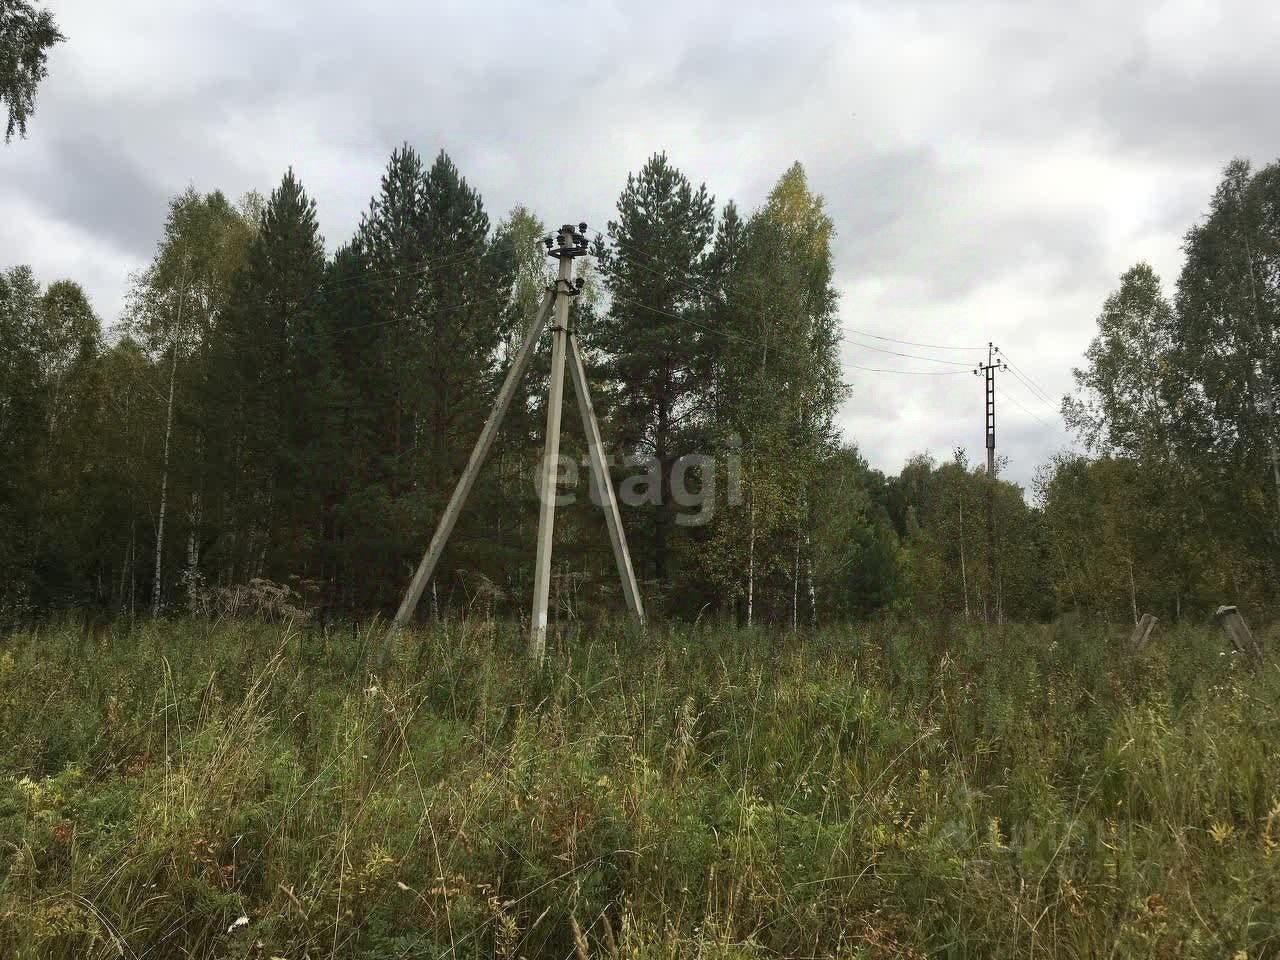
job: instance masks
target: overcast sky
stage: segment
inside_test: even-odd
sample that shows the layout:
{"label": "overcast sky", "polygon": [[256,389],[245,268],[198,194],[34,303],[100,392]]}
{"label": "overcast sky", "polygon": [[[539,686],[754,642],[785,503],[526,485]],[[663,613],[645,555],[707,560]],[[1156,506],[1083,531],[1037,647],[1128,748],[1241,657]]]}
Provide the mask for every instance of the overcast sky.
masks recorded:
{"label": "overcast sky", "polygon": [[443,147],[482,194],[494,220],[518,202],[531,206],[549,225],[582,219],[603,228],[626,176],[659,149],[718,197],[752,210],[790,163],[800,159],[836,222],[835,255],[851,395],[840,414],[840,426],[876,466],[893,473],[914,452],[945,458],[957,444],[983,457],[983,384],[973,375],[905,376],[854,369],[946,370],[947,366],[876,352],[872,346],[968,363],[979,354],[907,347],[862,334],[965,347],[993,341],[1055,401],[1049,408],[1015,377],[1000,374],[999,443],[1011,478],[1026,485],[1040,462],[1068,443],[1055,408],[1090,337],[1100,304],[1127,266],[1146,258],[1170,284],[1181,263],[1181,235],[1203,213],[1222,166],[1235,155],[1263,164],[1280,156],[1280,4],[1260,2],[789,2],[446,3],[220,0],[216,3],[55,0],[50,5],[68,41],[54,50],[27,139],[0,147],[0,265],[30,263],[43,283],[67,276],[82,283],[106,323],[118,316],[129,274],[150,260],[171,195],[185,189],[267,192],[291,164],[315,200],[330,251],[350,236],[393,147],[406,140],[429,158]]}

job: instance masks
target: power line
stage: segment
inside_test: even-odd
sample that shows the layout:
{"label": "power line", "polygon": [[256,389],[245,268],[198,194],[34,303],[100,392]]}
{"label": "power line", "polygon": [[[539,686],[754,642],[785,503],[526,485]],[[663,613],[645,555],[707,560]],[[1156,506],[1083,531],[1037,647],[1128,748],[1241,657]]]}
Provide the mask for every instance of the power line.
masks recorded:
{"label": "power line", "polygon": [[1065,428],[1058,424],[1051,423],[1038,415],[1032,410],[1019,401],[1016,397],[1001,390],[996,390],[1000,395],[1014,404],[1049,429],[1054,430],[1062,434],[1069,442],[1074,443],[1075,439]]}
{"label": "power line", "polygon": [[[678,283],[689,293],[697,292],[714,299],[719,299],[719,295],[705,284],[691,278],[679,278],[670,271],[677,269],[673,264],[669,267],[655,255],[645,250],[633,241],[625,240],[608,231],[594,231],[599,239],[608,238],[663,268],[662,274],[651,268],[642,268]],[[949,351],[963,351],[986,350],[986,345],[946,345],[891,337],[854,328],[844,327],[846,333],[897,344]],[[967,367],[967,363],[909,354],[895,354],[912,358]],[[729,297],[726,302],[742,303],[742,299]],[[864,344],[869,349],[887,351]],[[758,300],[755,305],[760,306]]]}
{"label": "power line", "polygon": [[1052,407],[1053,403],[1050,393],[1046,390],[1018,365],[1011,360],[1005,352],[1004,356],[1006,361],[1012,370],[1019,378],[1024,380],[1029,389]]}
{"label": "power line", "polygon": [[969,372],[966,370],[929,371],[917,370],[904,370],[868,367],[844,361],[844,366],[863,371],[883,373],[891,373],[907,375],[938,376],[959,375]]}
{"label": "power line", "polygon": [[[728,331],[716,329],[689,318],[632,299],[619,294],[610,294],[614,299],[649,312],[685,323],[711,334],[766,349],[772,347],[775,351],[799,359],[804,359],[803,355],[786,349],[778,344],[774,344]],[[838,358],[841,366],[868,372],[891,373],[910,375],[951,375],[969,372],[966,364],[964,370],[932,371],[898,370],[864,366]]]}
{"label": "power line", "polygon": [[[840,357],[836,360],[842,368],[864,372],[917,376],[939,376],[956,375],[969,371],[968,363],[892,350],[865,343],[855,343],[858,347],[889,355],[963,368],[943,371],[884,368],[864,365]],[[487,251],[479,254],[443,257],[424,261],[417,267],[402,271],[352,277],[336,286],[324,282],[314,292],[337,292],[423,274],[434,267],[479,260],[488,255]],[[711,334],[766,349],[773,347],[776,351],[801,359],[802,355],[776,344],[709,326],[687,317],[611,292],[611,298],[649,312],[685,323]],[[722,298],[693,279],[674,276],[669,269],[659,270],[641,263],[636,263],[647,272],[672,280],[684,287],[687,292],[698,292],[737,306],[750,306],[738,298]],[[887,342],[927,348],[959,351],[981,349],[974,346],[945,345],[890,337],[847,327],[846,332]],[[623,241],[611,232],[595,231],[598,238],[608,237],[660,267],[665,267],[658,258],[641,249],[631,241]],[[334,335],[400,322],[398,318],[334,329]],[[1010,400],[1047,427],[1061,430],[1034,413],[1014,397],[1008,396]],[[502,302],[506,293],[472,302],[476,304]],[[1043,399],[1041,392],[1024,382],[1032,393]],[[1026,377],[1019,371],[1012,371],[1020,382]],[[448,313],[457,313],[461,308],[454,308]]]}
{"label": "power line", "polygon": [[1036,382],[1031,380],[1020,368],[1014,368],[1011,364],[1010,371],[1036,398],[1044,403],[1048,406],[1053,407],[1053,401],[1047,390],[1040,387]]}
{"label": "power line", "polygon": [[896,351],[878,347],[870,344],[858,343],[856,345],[865,349],[901,357],[960,367],[968,371],[971,367],[970,362],[955,361]]}
{"label": "power line", "polygon": [[1056,412],[1056,409],[1048,396],[1042,391],[1038,389],[1019,371],[1010,366],[1009,371],[1020,384],[1025,387],[1036,400],[1041,403],[1047,408]]}
{"label": "power line", "polygon": [[[897,373],[911,375],[942,375],[965,372],[969,369],[969,364],[886,349],[858,342],[857,346],[885,354],[964,368],[960,370],[943,372],[929,371],[899,370],[866,366],[841,359],[837,360],[842,366],[869,372]],[[711,333],[765,348],[772,346],[784,354],[789,352],[778,346],[728,331],[712,328],[686,317],[642,303],[614,292],[610,294],[613,299],[661,315],[669,317]],[[721,300],[704,286],[687,280],[685,292],[699,292]],[[656,269],[637,262],[640,268],[654,275],[681,282],[678,278],[671,276],[669,272],[661,273]],[[723,299],[726,304],[750,307],[741,298],[729,297]],[[637,253],[657,263],[657,259],[639,250],[633,243],[627,242],[627,246]],[[603,232],[597,231],[598,236],[607,236]]]}
{"label": "power line", "polygon": [[850,333],[880,340],[912,346],[934,349],[956,351],[976,351],[985,350],[986,346],[973,346],[945,345],[900,339],[877,334],[852,328],[844,328]]}

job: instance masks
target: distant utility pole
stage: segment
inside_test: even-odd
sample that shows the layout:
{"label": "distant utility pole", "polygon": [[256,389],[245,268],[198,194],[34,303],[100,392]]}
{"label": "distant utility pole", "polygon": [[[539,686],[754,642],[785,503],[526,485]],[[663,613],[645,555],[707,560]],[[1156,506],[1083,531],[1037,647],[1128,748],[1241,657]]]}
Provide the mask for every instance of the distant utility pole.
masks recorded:
{"label": "distant utility pole", "polygon": [[976,366],[974,375],[984,374],[985,380],[985,439],[988,483],[987,512],[988,568],[991,580],[990,591],[991,614],[999,618],[1000,604],[999,600],[994,512],[996,467],[996,440],[995,427],[996,415],[995,392],[995,375],[997,370],[1007,369],[1007,365],[999,356],[999,350],[989,341],[987,363]]}
{"label": "distant utility pole", "polygon": [[573,280],[573,260],[587,254],[586,223],[562,226],[555,237],[544,240],[548,255],[561,261],[556,285],[550,289],[509,370],[472,453],[402,601],[384,641],[381,660],[385,664],[395,633],[410,621],[481,468],[549,318],[555,314],[547,412],[547,431],[539,487],[540,504],[533,600],[529,641],[529,654],[540,661],[544,655],[548,615],[551,555],[559,459],[559,441],[566,360],[579,404],[597,495],[605,510],[606,522],[628,609],[639,624],[644,622],[643,608],[609,474],[599,427],[590,398],[582,354],[570,324],[570,300],[581,292],[583,279]]}

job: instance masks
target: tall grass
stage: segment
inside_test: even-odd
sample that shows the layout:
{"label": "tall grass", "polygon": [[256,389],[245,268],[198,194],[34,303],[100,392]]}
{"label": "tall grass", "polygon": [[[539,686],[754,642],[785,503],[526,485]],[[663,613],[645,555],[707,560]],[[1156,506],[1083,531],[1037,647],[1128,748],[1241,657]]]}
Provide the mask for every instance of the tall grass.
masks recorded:
{"label": "tall grass", "polygon": [[544,670],[529,666],[512,626],[451,622],[402,639],[389,671],[375,678],[364,666],[378,630],[314,631],[259,625],[189,622],[89,630],[67,621],[0,641],[0,956],[22,958],[560,958],[945,957],[1259,957],[1280,954],[1280,668],[1246,675],[1209,630],[1166,632],[1137,660],[1119,639],[1088,628],[1013,627],[997,630],[889,622],[798,637],[709,627],[640,633],[610,623],[560,638]]}

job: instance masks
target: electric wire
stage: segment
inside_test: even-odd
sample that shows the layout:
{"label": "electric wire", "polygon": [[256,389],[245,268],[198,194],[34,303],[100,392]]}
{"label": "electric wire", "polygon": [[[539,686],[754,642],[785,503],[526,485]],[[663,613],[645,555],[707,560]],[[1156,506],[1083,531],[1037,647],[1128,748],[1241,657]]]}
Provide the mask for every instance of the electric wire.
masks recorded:
{"label": "electric wire", "polygon": [[1075,440],[1067,430],[1060,425],[1049,422],[1025,405],[1015,396],[997,387],[995,392],[1003,398],[1014,404],[1030,416],[1038,421],[1047,428],[1054,430],[1066,437],[1068,441],[1074,444]]}
{"label": "electric wire", "polygon": [[1019,371],[1010,366],[1007,371],[1014,377],[1014,379],[1027,389],[1033,398],[1047,409],[1057,412],[1056,408],[1049,398],[1041,391],[1039,390]]}
{"label": "electric wire", "polygon": [[1007,353],[1002,352],[1002,356],[1012,372],[1026,383],[1031,392],[1036,395],[1052,408],[1054,404],[1050,392],[1045,389],[1024,370],[1009,357]]}
{"label": "electric wire", "polygon": [[[910,375],[943,375],[953,373],[968,372],[970,365],[964,362],[947,360],[891,350],[860,342],[858,346],[885,354],[963,368],[955,371],[921,371],[871,367],[854,363],[841,358],[837,361],[843,366],[868,372],[895,373]],[[769,344],[757,339],[710,327],[688,318],[639,302],[616,293],[611,293],[613,299],[689,324],[712,334],[767,348],[771,346],[785,354],[791,353],[775,344]],[[637,263],[640,268],[651,274],[680,282],[678,278],[660,272],[655,268]],[[741,298],[721,298],[726,305],[745,306]],[[633,244],[627,244],[632,250],[657,263],[655,258],[638,250]],[[711,294],[705,287],[699,287],[702,293]],[[603,232],[597,231],[597,236],[604,236]],[[686,292],[693,292],[692,288],[686,287]],[[760,317],[763,313],[756,304]]]}
{"label": "electric wire", "polygon": [[[771,348],[780,353],[799,359],[805,359],[802,354],[789,350],[778,344],[774,344],[728,331],[717,329],[671,312],[654,307],[616,293],[611,296],[616,300],[643,310],[688,324],[711,334],[766,349]],[[840,366],[869,372],[894,373],[908,375],[949,375],[967,373],[967,365],[965,370],[931,371],[900,370],[870,367],[839,359]]]}
{"label": "electric wire", "polygon": [[845,328],[848,332],[861,336],[911,346],[933,349],[955,351],[986,351],[987,345],[976,346],[946,345],[901,339],[873,333],[853,328]]}
{"label": "electric wire", "polygon": [[1029,378],[1021,369],[1009,365],[1008,370],[1019,382],[1023,384],[1036,399],[1047,407],[1051,408],[1055,406],[1050,395],[1034,381]]}
{"label": "electric wire", "polygon": [[[971,364],[887,349],[864,343],[856,343],[859,347],[887,354],[964,368],[952,371],[895,370],[865,366],[840,358],[840,367],[878,373],[892,373],[912,375],[944,375],[968,372]],[[988,349],[987,346],[945,346],[938,344],[889,337],[846,327],[845,332],[893,343],[932,349],[963,351]],[[643,309],[689,323],[707,331],[764,347],[768,346],[760,341],[726,331],[716,330],[669,312],[614,294],[614,298]],[[1039,402],[1052,409],[1047,392],[1026,374],[1002,351],[1001,355],[1014,378]],[[1033,411],[1013,394],[997,389],[997,393],[1047,428],[1063,435],[1071,443],[1075,439],[1060,425],[1051,422]],[[658,258],[629,241],[623,241],[614,234],[596,230],[598,238],[608,237],[659,267],[666,267]],[[726,304],[742,305],[741,301],[717,296],[704,285],[690,279],[682,283],[687,293],[697,292],[715,299],[723,299]],[[673,276],[670,269],[660,270],[637,263],[643,270],[680,284],[681,279]]]}
{"label": "electric wire", "polygon": [[[946,345],[896,338],[844,326],[843,333],[904,345],[951,351],[978,351],[987,349],[987,345]],[[651,267],[648,271],[680,284],[689,293],[697,292],[712,299],[720,299],[719,295],[706,285],[692,278],[679,278],[672,274],[674,266],[660,273]],[[622,239],[612,232],[596,230],[595,235],[602,240],[606,238],[665,269],[667,265],[656,255],[639,247],[634,241]],[[868,349],[926,361],[968,367],[967,363],[890,351],[867,344],[861,344]],[[730,297],[725,301],[742,304],[742,299]],[[760,307],[758,300],[754,306]]]}

